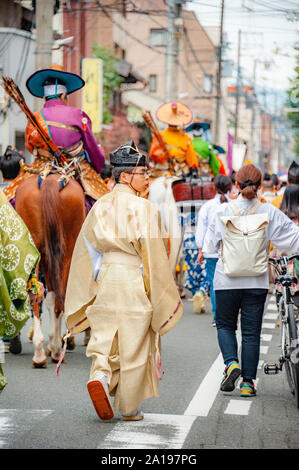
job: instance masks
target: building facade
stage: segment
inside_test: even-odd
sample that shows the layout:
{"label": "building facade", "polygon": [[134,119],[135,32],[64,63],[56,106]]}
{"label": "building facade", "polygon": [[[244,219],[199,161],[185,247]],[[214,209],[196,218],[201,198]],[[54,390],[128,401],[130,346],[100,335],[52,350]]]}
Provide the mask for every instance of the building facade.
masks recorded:
{"label": "building facade", "polygon": [[[0,0],[0,76],[4,75],[13,78],[18,85],[29,107],[33,107],[33,98],[26,89],[25,84],[27,77],[34,72],[35,64],[34,52],[35,50],[35,37],[32,31],[33,21],[33,15],[31,11],[14,2],[5,0]],[[27,120],[25,116],[16,103],[7,96],[1,86],[0,95],[0,155],[2,155],[8,145],[12,145],[25,152],[26,161],[31,161],[31,156],[25,149],[24,140],[24,136]]]}
{"label": "building facade", "polygon": [[[92,57],[94,43],[107,47],[121,60],[123,65],[128,65],[137,77],[143,77],[132,82],[128,81],[121,85],[121,105],[131,123],[142,122],[142,115],[145,110],[150,110],[154,116],[158,107],[167,100],[167,77],[169,6],[164,0],[154,0],[150,2],[143,0],[134,0],[134,8],[126,7],[127,2],[119,3],[117,8],[113,0],[104,0],[95,8],[84,8],[85,2],[78,0],[69,0],[63,8],[63,36],[75,36],[71,47],[64,48],[64,65],[66,69],[81,74],[81,65],[83,57]],[[194,118],[211,123],[212,133],[215,120],[216,102],[216,80],[217,68],[216,47],[210,36],[200,24],[194,12],[183,9],[181,13],[179,35],[178,73],[175,77],[177,84],[177,93],[176,100],[181,101],[192,109]],[[80,92],[70,97],[70,103],[75,106],[81,106],[82,98]],[[220,144],[226,147],[226,134],[224,130]],[[222,120],[222,129],[226,122],[225,116]]]}

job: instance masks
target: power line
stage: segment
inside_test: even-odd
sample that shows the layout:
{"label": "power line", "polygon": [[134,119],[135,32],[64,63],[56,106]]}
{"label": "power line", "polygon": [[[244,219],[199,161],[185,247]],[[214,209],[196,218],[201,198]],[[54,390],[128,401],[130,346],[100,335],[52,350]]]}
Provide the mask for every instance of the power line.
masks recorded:
{"label": "power line", "polygon": [[164,55],[165,57],[166,53],[157,49],[156,48],[145,43],[138,38],[127,31],[125,27],[120,24],[120,23],[113,19],[111,15],[107,12],[105,7],[98,2],[97,3],[102,10],[105,15],[110,19],[112,23],[119,27],[120,29],[126,33],[128,37],[132,38],[133,40],[138,42],[138,43],[151,50],[152,50],[158,54],[163,55]]}
{"label": "power line", "polygon": [[188,45],[195,60],[199,65],[204,75],[208,74],[207,73],[200,60],[199,60],[193,47],[190,39],[186,28],[184,26],[183,31],[183,32],[186,38]]}
{"label": "power line", "polygon": [[[137,42],[145,47],[150,49],[161,55],[166,56],[166,52],[161,51],[145,43],[135,36],[130,33],[118,22],[113,19],[110,14],[106,11],[105,7],[98,2],[97,2],[103,12],[110,20],[130,37]],[[193,82],[193,81],[190,77],[190,76],[181,63],[179,63],[179,65],[182,71],[187,79],[197,91],[199,90],[199,86]]]}
{"label": "power line", "polygon": [[268,9],[272,12],[276,12],[291,13],[295,10],[293,9],[289,9],[274,7],[272,4],[272,6],[264,1],[260,0],[252,0],[252,2],[260,6],[262,6]]}

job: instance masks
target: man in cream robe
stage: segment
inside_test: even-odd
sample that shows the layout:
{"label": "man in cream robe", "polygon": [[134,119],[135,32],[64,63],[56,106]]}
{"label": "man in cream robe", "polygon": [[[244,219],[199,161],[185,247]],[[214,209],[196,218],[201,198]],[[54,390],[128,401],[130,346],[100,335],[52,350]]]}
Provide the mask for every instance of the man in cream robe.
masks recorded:
{"label": "man in cream robe", "polygon": [[66,295],[65,314],[69,331],[74,334],[78,333],[91,326],[91,337],[86,352],[87,356],[92,358],[90,377],[87,387],[98,415],[102,419],[110,419],[114,416],[110,395],[115,397],[113,406],[119,410],[125,420],[138,420],[144,417],[137,408],[144,399],[158,396],[158,380],[160,376],[160,336],[168,332],[180,319],[183,309],[181,300],[173,278],[166,252],[167,236],[156,209],[148,200],[137,196],[148,186],[147,164],[145,158],[132,141],[110,154],[110,160],[114,168],[114,175],[117,183],[113,190],[96,202],[83,224],[73,254]]}

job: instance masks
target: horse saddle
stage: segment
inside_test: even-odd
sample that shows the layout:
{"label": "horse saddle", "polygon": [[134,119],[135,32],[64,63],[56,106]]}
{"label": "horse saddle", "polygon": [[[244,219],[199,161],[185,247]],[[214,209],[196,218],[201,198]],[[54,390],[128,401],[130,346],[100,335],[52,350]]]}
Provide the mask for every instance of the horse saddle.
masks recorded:
{"label": "horse saddle", "polygon": [[41,185],[48,175],[53,174],[60,174],[59,181],[58,179],[59,187],[59,191],[61,191],[69,182],[69,178],[67,175],[59,173],[59,172],[51,167],[46,167],[44,170],[39,173],[38,178],[38,185],[39,189],[41,189]]}

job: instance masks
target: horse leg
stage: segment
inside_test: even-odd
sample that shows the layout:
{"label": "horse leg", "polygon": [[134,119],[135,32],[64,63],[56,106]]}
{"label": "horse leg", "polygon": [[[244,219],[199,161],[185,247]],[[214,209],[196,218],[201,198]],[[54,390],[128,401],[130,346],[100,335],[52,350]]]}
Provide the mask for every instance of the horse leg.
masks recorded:
{"label": "horse leg", "polygon": [[47,355],[51,355],[52,362],[58,362],[60,356],[61,348],[61,328],[62,312],[56,317],[55,310],[55,295],[53,291],[47,293],[46,302],[49,313],[50,321],[50,326],[49,341],[47,349]]}
{"label": "horse leg", "polygon": [[[52,362],[58,362],[60,357],[61,349],[61,325],[63,314],[63,312],[60,312],[57,317],[54,313],[53,323],[54,329],[53,327],[54,334],[52,339],[51,348],[51,356]],[[65,362],[65,359],[62,361]]]}
{"label": "horse leg", "polygon": [[87,346],[90,339],[90,334],[91,330],[89,326],[85,331],[84,342],[84,346]]}
{"label": "horse leg", "polygon": [[39,310],[39,304],[32,305],[34,317],[34,326],[33,343],[35,348],[35,352],[32,361],[32,366],[35,368],[47,368],[47,362],[46,357],[43,346],[44,346],[44,336],[42,332],[41,325]]}

